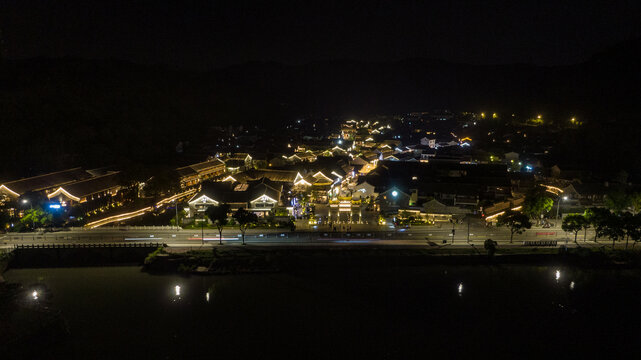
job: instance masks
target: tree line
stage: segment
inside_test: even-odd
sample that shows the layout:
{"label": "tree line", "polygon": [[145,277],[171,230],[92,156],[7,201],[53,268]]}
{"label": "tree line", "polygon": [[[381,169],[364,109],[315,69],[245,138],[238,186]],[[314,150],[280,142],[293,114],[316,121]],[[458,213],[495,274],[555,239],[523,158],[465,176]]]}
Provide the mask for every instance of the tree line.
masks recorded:
{"label": "tree line", "polygon": [[[577,244],[578,235],[582,230],[584,234],[584,242],[587,241],[587,229],[594,229],[594,241],[597,242],[599,238],[607,238],[612,241],[613,249],[616,242],[625,240],[625,247],[628,248],[630,239],[635,244],[641,241],[641,192],[627,193],[619,188],[607,194],[604,201],[605,207],[590,207],[582,213],[570,214],[564,217],[561,226],[563,230],[574,234],[574,240]],[[507,227],[510,231],[510,241],[511,243],[515,234],[520,234],[531,228],[533,224],[531,220],[539,221],[553,208],[554,200],[542,187],[535,189],[527,194],[520,212],[509,210],[497,218],[497,226]]]}

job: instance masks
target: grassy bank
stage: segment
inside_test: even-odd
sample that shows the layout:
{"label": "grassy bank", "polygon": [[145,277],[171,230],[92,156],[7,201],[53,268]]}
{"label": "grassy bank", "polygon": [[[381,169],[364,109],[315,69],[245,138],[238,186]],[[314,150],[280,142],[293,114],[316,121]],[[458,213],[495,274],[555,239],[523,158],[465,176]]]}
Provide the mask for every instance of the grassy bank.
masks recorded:
{"label": "grassy bank", "polygon": [[641,267],[641,251],[623,250],[613,250],[605,248],[531,248],[519,247],[499,248],[494,257],[489,257],[483,249],[471,247],[443,247],[439,248],[393,247],[388,246],[376,247],[357,246],[353,247],[253,247],[223,246],[205,250],[197,250],[182,252],[167,252],[163,249],[154,252],[145,260],[145,270],[152,272],[163,272],[218,274],[287,271],[307,268],[369,266],[418,266],[434,264],[473,265],[514,264],[533,264],[550,265],[565,264],[589,267]]}

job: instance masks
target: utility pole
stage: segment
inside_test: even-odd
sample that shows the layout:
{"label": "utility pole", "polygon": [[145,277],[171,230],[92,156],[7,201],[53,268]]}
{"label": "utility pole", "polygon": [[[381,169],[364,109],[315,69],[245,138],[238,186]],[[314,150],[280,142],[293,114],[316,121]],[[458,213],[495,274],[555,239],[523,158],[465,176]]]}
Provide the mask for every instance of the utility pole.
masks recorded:
{"label": "utility pole", "polygon": [[554,226],[556,227],[556,222],[558,222],[559,218],[559,214],[560,204],[562,200],[566,200],[566,197],[559,194],[557,205],[557,208],[555,222]]}
{"label": "utility pole", "polygon": [[177,208],[178,204],[177,205],[177,200],[174,200],[176,217],[176,227],[180,226],[178,224],[178,212]]}
{"label": "utility pole", "polygon": [[32,230],[35,231],[35,217],[33,211],[33,207],[32,202],[27,199],[23,199],[22,202],[23,204],[29,203],[31,211],[32,223]]}
{"label": "utility pole", "polygon": [[452,244],[454,244],[455,228],[455,221],[452,219],[450,219],[450,220],[452,224]]}
{"label": "utility pole", "polygon": [[467,222],[467,243],[471,242],[470,241],[470,218],[471,217],[467,216],[468,221]]}
{"label": "utility pole", "polygon": [[33,231],[35,231],[35,215],[33,211],[33,206],[31,202],[29,203],[30,205],[32,219],[32,223]]}

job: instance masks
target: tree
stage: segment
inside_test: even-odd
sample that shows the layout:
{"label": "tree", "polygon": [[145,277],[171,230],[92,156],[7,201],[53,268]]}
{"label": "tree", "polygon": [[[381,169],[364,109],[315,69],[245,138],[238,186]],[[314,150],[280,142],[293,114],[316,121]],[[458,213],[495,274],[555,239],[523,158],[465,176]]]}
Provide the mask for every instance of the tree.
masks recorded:
{"label": "tree", "polygon": [[4,231],[8,228],[11,221],[11,218],[9,214],[5,211],[0,210],[0,231]]}
{"label": "tree", "polygon": [[584,228],[583,226],[586,221],[583,215],[577,214],[570,214],[564,218],[561,226],[564,231],[574,233],[574,242],[577,243],[577,238],[579,230],[580,231]]}
{"label": "tree", "polygon": [[541,189],[535,189],[527,194],[524,200],[523,205],[523,213],[539,221],[542,215],[548,212],[552,209],[554,202],[552,198],[547,195],[545,191]]}
{"label": "tree", "polygon": [[159,171],[152,177],[147,182],[144,188],[146,196],[150,196],[156,198],[163,196],[176,191],[180,189],[180,180],[177,172],[171,169],[164,169]]}
{"label": "tree", "polygon": [[641,238],[641,215],[639,214],[634,215],[628,212],[620,214],[621,220],[621,225],[625,233],[626,244],[625,246],[626,250],[628,247],[629,239],[632,238],[635,243]]}
{"label": "tree", "polygon": [[124,187],[120,190],[123,194],[124,199],[132,201],[136,201],[140,196],[140,184],[148,181],[152,177],[153,169],[140,163],[133,162],[129,159],[123,163],[121,167],[121,171],[118,175],[118,182]]}
{"label": "tree", "polygon": [[[631,238],[634,242],[633,247],[635,246],[637,242],[641,241],[641,213],[638,213],[634,215],[633,220],[635,226],[632,230],[628,232],[629,238]],[[627,247],[627,242],[626,245]]]}
{"label": "tree", "polygon": [[220,205],[207,207],[206,214],[212,222],[217,228],[219,232],[219,244],[222,245],[222,235],[223,227],[228,224],[228,214],[230,211],[230,206],[227,204],[222,204]]}
{"label": "tree", "polygon": [[582,225],[584,232],[584,243],[587,242],[587,229],[591,227],[590,220],[589,222],[588,215],[588,210],[586,210],[583,215],[584,220],[582,224]]}
{"label": "tree", "polygon": [[497,243],[491,239],[487,239],[486,241],[485,239],[484,246],[485,250],[487,251],[488,257],[493,257],[496,251],[496,247]]}
{"label": "tree", "polygon": [[508,227],[511,233],[510,238],[510,243],[512,243],[514,234],[521,234],[532,226],[528,216],[522,213],[509,210],[502,215],[497,218],[497,226],[501,227],[502,226]]}
{"label": "tree", "polygon": [[623,225],[623,221],[622,217],[616,214],[610,213],[609,214],[602,225],[602,233],[610,239],[612,240],[612,244],[613,250],[615,246],[615,242],[622,239],[625,235],[625,231]]}
{"label": "tree", "polygon": [[630,200],[627,194],[621,189],[617,189],[609,192],[607,194],[604,201],[607,208],[616,213],[619,213],[625,210],[630,204]]}
{"label": "tree", "polygon": [[248,211],[243,208],[239,208],[234,214],[233,217],[237,222],[242,235],[242,244],[245,245],[245,232],[248,226],[258,221],[258,218],[256,214]]}
{"label": "tree", "polygon": [[605,236],[604,230],[608,219],[611,215],[611,212],[607,209],[603,208],[599,208],[593,207],[594,208],[587,209],[585,213],[586,221],[594,228],[595,232],[595,236],[594,241],[597,241],[598,237]]}
{"label": "tree", "polygon": [[636,192],[632,194],[631,194],[628,199],[629,203],[628,206],[633,215],[638,215],[641,211],[641,192]]}
{"label": "tree", "polygon": [[[170,225],[173,226],[180,226],[180,225],[183,221],[186,215],[186,212],[183,210],[179,210],[178,213],[178,220],[174,215],[170,220]],[[177,206],[179,205],[174,205]]]}
{"label": "tree", "polygon": [[50,226],[54,217],[50,214],[45,212],[39,208],[35,208],[33,209],[29,209],[24,212],[24,216],[19,221],[26,227],[30,227],[34,230],[41,226]]}

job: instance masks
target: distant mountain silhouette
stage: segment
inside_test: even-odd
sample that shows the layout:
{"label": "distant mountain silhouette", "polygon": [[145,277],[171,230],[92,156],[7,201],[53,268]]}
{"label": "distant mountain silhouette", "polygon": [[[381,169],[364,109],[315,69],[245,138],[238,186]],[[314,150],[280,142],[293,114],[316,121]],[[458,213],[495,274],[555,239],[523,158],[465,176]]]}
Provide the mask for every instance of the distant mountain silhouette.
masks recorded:
{"label": "distant mountain silhouette", "polygon": [[469,65],[420,58],[391,62],[370,62],[341,60],[293,66],[270,62],[256,62],[219,69],[206,73],[182,71],[115,60],[51,59],[43,58],[0,61],[0,118],[5,126],[0,139],[10,154],[0,170],[12,173],[18,168],[21,173],[88,163],[120,162],[124,159],[144,162],[169,156],[178,140],[185,139],[200,141],[206,132],[202,130],[214,125],[254,123],[275,127],[297,116],[312,113],[331,116],[405,112],[447,108],[452,110],[514,112],[524,114],[545,113],[547,117],[579,116],[602,137],[617,136],[616,130],[624,129],[627,137],[639,135],[641,108],[641,39],[634,39],[595,55],[587,62],[570,66],[546,67],[520,64],[488,66]]}

